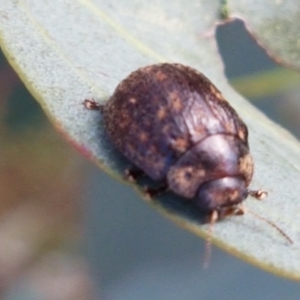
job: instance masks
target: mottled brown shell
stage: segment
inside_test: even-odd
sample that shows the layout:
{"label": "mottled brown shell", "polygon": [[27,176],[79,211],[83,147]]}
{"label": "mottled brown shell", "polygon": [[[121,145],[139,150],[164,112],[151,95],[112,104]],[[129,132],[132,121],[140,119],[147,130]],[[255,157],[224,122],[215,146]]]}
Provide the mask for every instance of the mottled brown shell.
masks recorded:
{"label": "mottled brown shell", "polygon": [[[117,149],[134,164],[141,169],[150,177],[155,180],[160,180],[166,178],[169,172],[169,180],[175,172],[170,168],[183,167],[176,174],[171,189],[185,197],[195,197],[196,182],[193,186],[192,181],[198,182],[198,187],[201,180],[208,180],[221,170],[219,166],[216,170],[206,164],[198,168],[189,164],[188,173],[183,171],[186,158],[190,162],[192,156],[200,153],[191,150],[203,142],[207,137],[218,134],[229,136],[229,144],[232,148],[235,168],[223,169],[223,173],[230,172],[241,174],[248,185],[252,177],[253,167],[252,160],[248,150],[248,135],[247,128],[235,111],[223,97],[219,90],[201,73],[189,67],[178,64],[172,64],[164,63],[141,68],[132,73],[120,83],[104,108],[104,120],[107,132]],[[176,189],[176,181],[182,186],[186,183],[185,194]]]}

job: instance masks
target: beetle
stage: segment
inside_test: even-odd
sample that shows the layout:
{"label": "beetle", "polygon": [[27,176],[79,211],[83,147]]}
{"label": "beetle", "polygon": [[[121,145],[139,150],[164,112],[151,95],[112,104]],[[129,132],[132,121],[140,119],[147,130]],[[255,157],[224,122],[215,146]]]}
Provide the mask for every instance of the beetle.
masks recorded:
{"label": "beetle", "polygon": [[[232,214],[242,214],[245,210],[240,204],[250,195],[258,199],[264,198],[268,193],[261,190],[252,191],[248,189],[253,175],[254,164],[249,150],[247,126],[210,80],[201,73],[190,67],[175,63],[162,63],[143,67],[133,72],[118,85],[113,94],[103,106],[92,100],[84,100],[85,107],[92,109],[100,109],[103,114],[105,129],[112,143],[137,169],[127,171],[127,178],[134,180],[143,173],[161,184],[157,189],[146,189],[147,194],[151,197],[168,189],[189,201],[193,201],[200,211],[210,216],[211,224],[220,219]],[[268,222],[274,227],[286,236],[274,223]]]}

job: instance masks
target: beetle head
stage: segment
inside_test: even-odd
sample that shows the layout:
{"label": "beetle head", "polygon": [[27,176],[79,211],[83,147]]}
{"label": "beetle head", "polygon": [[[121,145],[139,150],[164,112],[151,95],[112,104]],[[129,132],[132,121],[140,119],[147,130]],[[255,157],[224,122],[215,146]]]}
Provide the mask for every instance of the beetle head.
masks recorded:
{"label": "beetle head", "polygon": [[242,202],[248,195],[248,191],[246,187],[245,181],[242,177],[238,176],[228,177],[216,179],[207,182],[201,185],[198,191],[196,199],[197,206],[204,211],[211,212],[215,210],[220,210],[226,207],[230,207]]}

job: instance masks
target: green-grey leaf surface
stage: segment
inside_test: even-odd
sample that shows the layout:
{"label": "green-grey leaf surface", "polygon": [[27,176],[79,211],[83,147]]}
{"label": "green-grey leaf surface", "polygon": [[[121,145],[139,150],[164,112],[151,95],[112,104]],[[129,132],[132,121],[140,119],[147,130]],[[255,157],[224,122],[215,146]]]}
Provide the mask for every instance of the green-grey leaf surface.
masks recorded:
{"label": "green-grey leaf surface", "polygon": [[[149,2],[137,0],[115,2],[102,0],[70,0],[60,1],[22,0],[14,1],[0,0],[0,36],[1,46],[7,58],[55,125],[79,150],[113,175],[121,179],[125,163],[106,140],[100,113],[84,109],[82,101],[87,98],[94,98],[100,102],[105,101],[119,82],[132,71],[141,66],[164,61],[179,62],[190,65],[201,71],[213,81],[249,126],[250,138],[250,145],[255,162],[255,174],[252,184],[252,188],[263,188],[269,191],[269,198],[262,202],[250,199],[246,201],[247,207],[278,224],[294,241],[293,245],[288,244],[282,236],[266,223],[248,214],[238,217],[232,217],[216,224],[213,235],[213,242],[236,255],[254,264],[283,276],[300,280],[300,203],[299,199],[300,151],[299,143],[287,132],[272,122],[240,96],[229,86],[223,72],[223,66],[217,50],[216,43],[213,33],[214,27],[218,21],[222,7],[218,1],[190,1],[178,0],[173,2],[156,0]],[[174,195],[167,195],[149,202],[161,212],[181,226],[201,236],[206,236],[207,225],[200,225],[204,216],[198,216],[189,204],[181,204]]]}
{"label": "green-grey leaf surface", "polygon": [[237,1],[227,0],[227,12],[229,17],[237,17],[243,19],[250,32],[257,38],[258,42],[265,47],[267,52],[277,60],[283,63],[293,67],[299,70],[300,66],[300,9],[299,2],[294,0],[267,0],[263,1],[257,0],[241,0]]}

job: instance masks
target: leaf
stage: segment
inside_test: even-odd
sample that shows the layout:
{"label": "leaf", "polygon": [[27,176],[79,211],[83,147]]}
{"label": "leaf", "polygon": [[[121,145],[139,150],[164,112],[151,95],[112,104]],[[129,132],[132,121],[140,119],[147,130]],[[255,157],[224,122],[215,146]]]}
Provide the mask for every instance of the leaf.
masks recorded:
{"label": "leaf", "polygon": [[258,39],[258,42],[266,48],[269,55],[273,56],[279,62],[286,64],[299,70],[300,68],[300,54],[299,50],[300,44],[299,42],[300,38],[300,11],[299,2],[292,0],[287,0],[283,1],[279,0],[271,1],[248,0],[236,1],[229,0],[226,5],[227,13],[231,17],[237,17],[243,19],[248,30]]}
{"label": "leaf", "polygon": [[[261,203],[251,199],[246,200],[247,207],[264,217],[274,222],[293,239],[294,245],[289,245],[282,236],[266,223],[248,214],[241,217],[232,217],[216,224],[213,235],[213,242],[233,254],[276,274],[300,280],[299,221],[297,214],[300,210],[299,193],[300,148],[298,141],[283,129],[269,120],[261,113],[230,88],[223,73],[223,67],[217,49],[213,31],[223,8],[217,1],[176,1],[170,6],[168,1],[155,0],[145,4],[137,0],[121,2],[81,0],[75,1],[52,1],[26,0],[12,1],[0,0],[0,35],[1,47],[9,61],[55,125],[74,146],[108,172],[120,179],[123,175],[125,162],[106,139],[100,113],[88,111],[82,105],[83,100],[93,98],[100,102],[105,101],[113,91],[117,84],[132,71],[141,66],[162,61],[179,62],[193,66],[210,78],[219,88],[249,126],[251,150],[256,164],[256,171],[252,184],[253,188],[263,188],[269,191],[269,199]],[[194,212],[192,205],[180,201],[173,195],[169,194],[149,202],[172,221],[200,236],[206,236],[207,225],[201,225],[203,217]]]}

